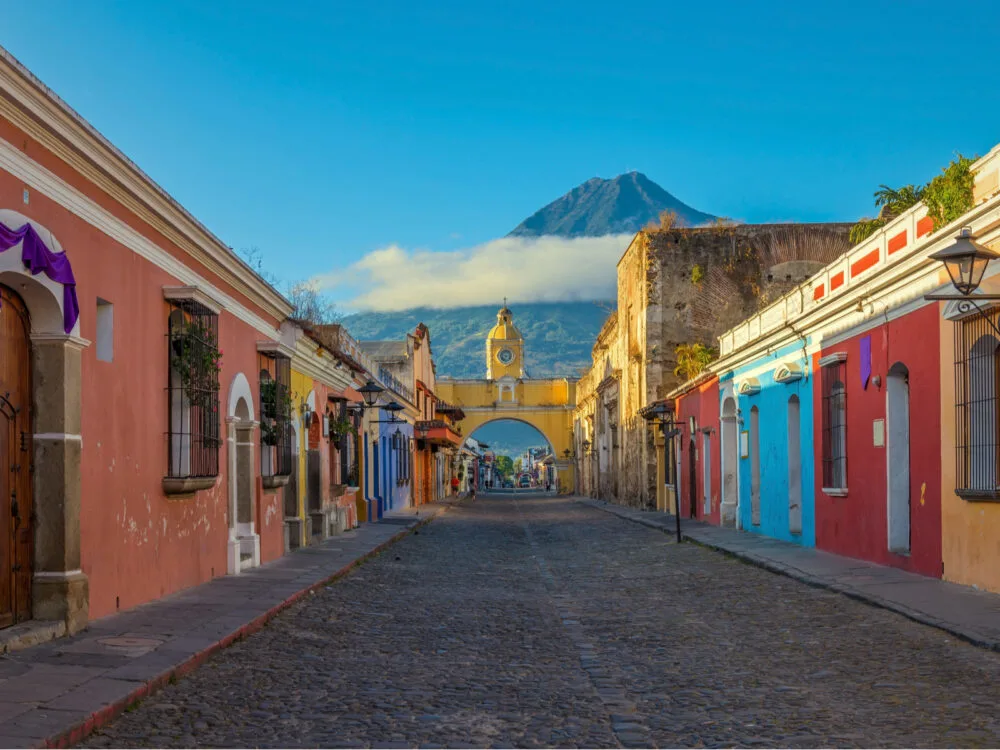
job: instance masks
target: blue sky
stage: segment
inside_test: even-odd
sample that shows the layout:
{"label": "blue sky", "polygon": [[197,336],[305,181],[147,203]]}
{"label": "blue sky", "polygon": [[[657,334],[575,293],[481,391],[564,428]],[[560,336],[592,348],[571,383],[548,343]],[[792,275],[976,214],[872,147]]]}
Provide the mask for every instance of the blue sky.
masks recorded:
{"label": "blue sky", "polygon": [[[0,42],[233,248],[260,247],[266,266],[284,280],[318,276],[337,280],[373,251],[394,246],[409,263],[418,250],[448,251],[460,258],[505,233],[536,209],[593,175],[607,177],[636,168],[697,209],[746,221],[852,220],[869,210],[876,185],[926,181],[957,151],[982,154],[1000,139],[995,53],[980,31],[997,28],[1000,11],[989,2],[688,3],[500,2],[347,3],[174,0],[167,2],[11,0],[5,6]],[[332,285],[334,295],[350,300],[367,281],[356,273],[350,282]]]}

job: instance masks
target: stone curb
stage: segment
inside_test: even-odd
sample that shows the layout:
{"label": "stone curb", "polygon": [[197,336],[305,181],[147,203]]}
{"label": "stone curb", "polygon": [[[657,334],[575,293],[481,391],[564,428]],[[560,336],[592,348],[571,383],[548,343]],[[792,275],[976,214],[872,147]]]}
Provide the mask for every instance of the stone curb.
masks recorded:
{"label": "stone curb", "polygon": [[[937,619],[929,614],[913,610],[897,602],[860,591],[848,585],[835,583],[753,553],[736,551],[720,544],[698,538],[684,531],[682,526],[682,539],[721,553],[776,574],[791,578],[812,587],[829,590],[860,602],[899,614],[915,622],[938,629],[980,648],[1000,652],[1000,640],[989,638],[955,623]],[[646,519],[638,518],[619,512],[610,504],[603,504],[576,497],[575,501],[592,508],[606,512],[621,519],[666,533],[673,534],[674,530]]]}
{"label": "stone curb", "polygon": [[449,506],[443,504],[434,515],[419,520],[413,525],[399,532],[340,569],[290,596],[270,609],[208,647],[176,664],[142,684],[123,698],[101,708],[82,721],[45,739],[42,748],[68,748],[82,741],[97,729],[109,723],[124,712],[130,706],[155,693],[173,680],[182,677],[200,666],[217,652],[260,630],[277,615],[311,593],[332,583],[348,574],[356,567],[379,554],[414,531],[428,524],[448,510]]}

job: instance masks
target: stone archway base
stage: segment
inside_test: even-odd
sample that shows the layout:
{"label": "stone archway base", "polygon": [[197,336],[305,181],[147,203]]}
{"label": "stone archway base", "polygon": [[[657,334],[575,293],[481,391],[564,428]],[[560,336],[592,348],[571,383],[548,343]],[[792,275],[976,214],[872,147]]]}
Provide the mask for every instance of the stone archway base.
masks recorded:
{"label": "stone archway base", "polygon": [[34,411],[33,438],[35,535],[32,614],[34,619],[63,621],[71,634],[87,625],[89,610],[89,587],[87,577],[81,569],[80,515],[81,511],[81,352],[90,342],[76,336],[57,334],[32,334],[32,384]]}

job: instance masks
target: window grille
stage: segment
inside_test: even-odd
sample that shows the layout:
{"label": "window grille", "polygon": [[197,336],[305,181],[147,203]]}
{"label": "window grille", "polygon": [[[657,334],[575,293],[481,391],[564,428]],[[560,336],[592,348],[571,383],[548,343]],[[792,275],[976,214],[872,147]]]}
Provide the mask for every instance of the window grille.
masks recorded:
{"label": "window grille", "polygon": [[846,361],[838,361],[822,367],[822,387],[823,421],[822,435],[823,487],[834,489],[847,489],[847,447],[846,434],[847,430],[846,413],[847,400],[846,387]]}
{"label": "window grille", "polygon": [[258,356],[259,366],[261,472],[263,477],[289,476],[292,471],[292,451],[293,441],[291,380],[290,359],[283,355],[261,351]]}
{"label": "window grille", "polygon": [[998,399],[1000,380],[1000,344],[988,320],[996,323],[1000,317],[1000,309],[987,311],[989,320],[979,314],[956,324],[955,349],[956,434],[956,493],[963,497],[1000,498],[1000,455],[1000,424],[998,420]]}
{"label": "window grille", "polygon": [[218,315],[194,300],[171,300],[168,321],[167,343],[168,351],[168,382],[167,393],[168,425],[167,440],[168,476],[174,478],[215,477],[219,472],[219,449],[221,445],[219,403],[219,370],[221,366],[221,353],[218,347]]}

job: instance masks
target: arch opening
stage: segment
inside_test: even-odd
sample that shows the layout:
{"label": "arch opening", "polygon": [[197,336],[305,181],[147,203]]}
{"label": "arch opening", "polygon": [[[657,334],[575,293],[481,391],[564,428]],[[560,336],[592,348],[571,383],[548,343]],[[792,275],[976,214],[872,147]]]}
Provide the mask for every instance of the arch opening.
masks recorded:
{"label": "arch opening", "polygon": [[526,420],[506,417],[486,421],[474,429],[468,437],[486,445],[485,455],[490,458],[480,469],[479,486],[487,491],[510,491],[514,490],[557,491],[560,483],[557,469],[560,457],[556,453],[552,442],[544,432]]}

